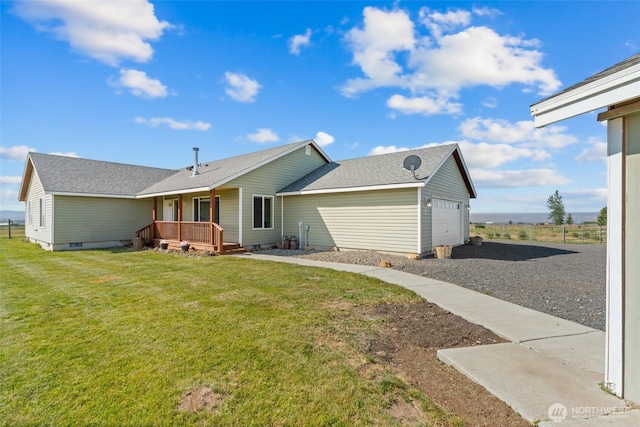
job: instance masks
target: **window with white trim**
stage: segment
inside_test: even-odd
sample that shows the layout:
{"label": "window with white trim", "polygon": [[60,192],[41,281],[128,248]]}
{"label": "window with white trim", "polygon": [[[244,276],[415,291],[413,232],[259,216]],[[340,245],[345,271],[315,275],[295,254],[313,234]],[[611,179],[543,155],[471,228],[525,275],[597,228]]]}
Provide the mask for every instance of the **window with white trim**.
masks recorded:
{"label": "window with white trim", "polygon": [[[193,221],[200,222],[210,222],[210,197],[197,197],[193,199]],[[220,220],[220,205],[219,201],[220,197],[216,195],[215,202],[214,222],[219,224]]]}
{"label": "window with white trim", "polygon": [[44,197],[39,198],[40,213],[40,217],[39,226],[44,227],[46,222],[45,209],[45,201]]}
{"label": "window with white trim", "polygon": [[261,196],[253,195],[253,229],[273,229],[273,216],[274,202],[273,204],[274,196]]}

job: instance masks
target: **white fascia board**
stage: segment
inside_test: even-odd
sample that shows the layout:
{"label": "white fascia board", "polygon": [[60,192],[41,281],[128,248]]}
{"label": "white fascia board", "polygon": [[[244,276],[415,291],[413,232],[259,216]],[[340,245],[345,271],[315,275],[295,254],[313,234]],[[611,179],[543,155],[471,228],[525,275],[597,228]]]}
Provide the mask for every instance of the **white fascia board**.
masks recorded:
{"label": "white fascia board", "polygon": [[640,63],[612,75],[606,76],[591,83],[580,86],[575,89],[533,105],[530,108],[536,127],[541,127],[582,114],[632,99],[640,96]]}
{"label": "white fascia board", "polygon": [[304,190],[292,192],[282,192],[276,193],[276,196],[294,196],[298,195],[321,194],[339,193],[350,192],[369,191],[393,189],[408,188],[424,187],[424,182],[420,182],[399,184],[378,185],[374,186],[356,187],[337,188],[313,190]]}
{"label": "white fascia board", "polygon": [[45,192],[45,194],[57,196],[63,196],[84,197],[107,198],[130,199],[137,199],[136,196],[129,195],[107,194],[100,194],[84,193],[62,192],[57,192]]}
{"label": "white fascia board", "polygon": [[170,196],[182,194],[185,194],[201,192],[206,192],[212,190],[210,189],[216,187],[201,187],[199,188],[176,190],[166,192],[152,193],[148,194],[138,195],[134,197],[140,199],[153,197]]}

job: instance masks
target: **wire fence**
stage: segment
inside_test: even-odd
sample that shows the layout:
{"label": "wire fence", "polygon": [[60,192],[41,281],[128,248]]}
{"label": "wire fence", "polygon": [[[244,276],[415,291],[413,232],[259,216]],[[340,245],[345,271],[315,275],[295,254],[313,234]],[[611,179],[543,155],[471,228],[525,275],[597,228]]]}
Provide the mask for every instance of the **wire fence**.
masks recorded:
{"label": "wire fence", "polygon": [[597,224],[563,225],[550,225],[546,224],[542,225],[532,224],[470,224],[470,236],[480,236],[484,239],[533,241],[542,242],[569,243],[598,243],[602,244],[606,243],[606,226],[601,226]]}
{"label": "wire fence", "polygon": [[24,225],[15,223],[10,221],[0,223],[0,238],[6,239],[6,238],[10,239],[15,238],[19,239],[24,238],[25,234],[25,229]]}

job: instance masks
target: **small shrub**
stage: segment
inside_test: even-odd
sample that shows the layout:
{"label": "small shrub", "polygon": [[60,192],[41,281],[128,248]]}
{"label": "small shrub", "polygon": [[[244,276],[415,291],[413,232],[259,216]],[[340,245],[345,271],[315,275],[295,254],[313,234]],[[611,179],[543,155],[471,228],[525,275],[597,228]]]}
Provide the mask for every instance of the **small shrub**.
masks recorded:
{"label": "small shrub", "polygon": [[475,225],[475,228],[478,229],[484,229],[487,227],[484,225]]}
{"label": "small shrub", "polygon": [[487,238],[489,239],[493,239],[494,237],[494,233],[492,232],[488,232],[487,234]]}
{"label": "small shrub", "polygon": [[507,234],[504,234],[503,238],[505,239],[509,239],[509,240],[511,239],[511,235],[509,233],[505,233]]}
{"label": "small shrub", "polygon": [[528,237],[526,231],[522,230],[521,229],[518,236],[520,240],[526,240]]}
{"label": "small shrub", "polygon": [[579,233],[577,232],[573,232],[572,235],[574,238],[579,239],[580,237]]}

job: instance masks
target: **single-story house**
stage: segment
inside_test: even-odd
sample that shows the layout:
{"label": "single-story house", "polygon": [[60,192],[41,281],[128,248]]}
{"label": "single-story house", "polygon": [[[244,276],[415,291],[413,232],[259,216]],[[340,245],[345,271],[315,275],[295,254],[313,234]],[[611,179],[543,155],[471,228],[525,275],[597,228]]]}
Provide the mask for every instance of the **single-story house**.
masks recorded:
{"label": "single-story house", "polygon": [[608,109],[598,115],[598,121],[607,121],[608,199],[606,296],[607,300],[605,384],[617,395],[640,404],[640,243],[640,162],[640,52],[585,80],[531,106],[537,128],[605,107]]}
{"label": "single-story house", "polygon": [[[477,196],[458,144],[453,144],[335,162],[311,139],[203,164],[198,162],[198,149],[194,148],[194,164],[177,170],[162,169],[29,152],[18,199],[26,202],[26,238],[50,250],[108,247],[130,243],[135,235],[150,243],[166,240],[175,247],[182,241],[187,241],[195,248],[221,253],[238,248],[270,247],[283,240],[283,236],[295,236],[303,247],[377,250],[383,252],[423,255],[431,253],[434,245],[463,245],[469,238],[469,200]],[[405,170],[407,157],[411,157],[414,168]]]}

